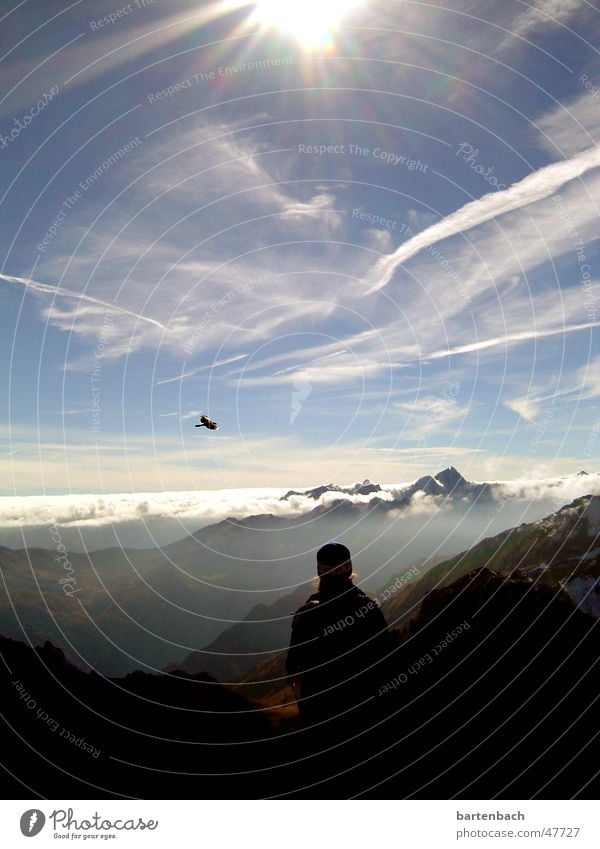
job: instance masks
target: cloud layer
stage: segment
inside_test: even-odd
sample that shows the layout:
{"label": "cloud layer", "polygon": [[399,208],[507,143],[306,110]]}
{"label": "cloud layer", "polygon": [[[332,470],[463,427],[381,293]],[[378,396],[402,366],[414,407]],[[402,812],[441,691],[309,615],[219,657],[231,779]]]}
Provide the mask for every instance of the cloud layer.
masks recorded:
{"label": "cloud layer", "polygon": [[[55,524],[72,550],[118,546],[146,547],[167,544],[207,525],[227,519],[241,519],[254,515],[270,514],[281,518],[295,518],[306,514],[316,507],[325,507],[342,498],[350,503],[367,505],[374,498],[391,501],[408,483],[383,486],[381,491],[367,496],[329,491],[317,499],[301,493],[284,500],[285,489],[222,490],[218,491],[12,497],[0,498],[0,545],[16,548],[32,545],[51,548],[53,543],[47,528]],[[503,507],[491,506],[487,508],[494,522],[505,512],[505,526],[510,528],[512,519],[526,510],[529,518],[539,518],[582,495],[600,492],[600,475],[571,475],[555,479],[524,479],[497,483],[496,499]],[[420,517],[424,521],[446,508],[441,498],[418,495],[410,506],[400,511],[403,518]],[[468,512],[469,505],[460,507]]]}

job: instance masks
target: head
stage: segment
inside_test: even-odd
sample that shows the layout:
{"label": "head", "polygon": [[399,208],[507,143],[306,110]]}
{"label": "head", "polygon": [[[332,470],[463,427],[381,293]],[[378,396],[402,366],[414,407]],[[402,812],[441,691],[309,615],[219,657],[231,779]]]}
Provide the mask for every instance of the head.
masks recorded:
{"label": "head", "polygon": [[346,546],[339,542],[330,542],[320,548],[317,554],[317,570],[320,581],[326,581],[340,579],[350,580],[352,577],[352,564],[350,551]]}

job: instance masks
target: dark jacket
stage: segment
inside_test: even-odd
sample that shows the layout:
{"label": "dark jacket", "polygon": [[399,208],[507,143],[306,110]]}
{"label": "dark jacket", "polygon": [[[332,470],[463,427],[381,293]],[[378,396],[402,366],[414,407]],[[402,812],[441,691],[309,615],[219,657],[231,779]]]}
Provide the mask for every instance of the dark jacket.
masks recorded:
{"label": "dark jacket", "polygon": [[384,673],[385,659],[389,651],[389,638],[386,621],[378,605],[348,579],[321,581],[320,591],[313,594],[294,616],[291,640],[286,663],[286,670],[290,676],[301,676],[301,697],[298,703],[301,719],[304,725],[353,714],[352,709],[361,704],[369,703]]}

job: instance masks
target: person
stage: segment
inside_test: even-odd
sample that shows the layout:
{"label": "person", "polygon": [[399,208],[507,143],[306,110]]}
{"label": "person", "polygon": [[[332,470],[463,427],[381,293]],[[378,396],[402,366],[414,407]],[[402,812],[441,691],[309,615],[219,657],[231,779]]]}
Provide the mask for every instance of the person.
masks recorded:
{"label": "person", "polygon": [[289,683],[296,696],[302,727],[314,729],[318,727],[327,734],[331,730],[356,728],[366,721],[389,649],[387,624],[378,604],[353,583],[353,570],[350,550],[340,542],[329,542],[317,551],[318,589],[295,614],[286,665]]}

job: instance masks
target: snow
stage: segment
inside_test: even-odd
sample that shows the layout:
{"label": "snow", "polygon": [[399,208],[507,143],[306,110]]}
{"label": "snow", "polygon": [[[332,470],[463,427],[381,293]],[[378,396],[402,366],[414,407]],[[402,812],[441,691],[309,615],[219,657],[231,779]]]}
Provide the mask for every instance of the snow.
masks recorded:
{"label": "snow", "polygon": [[578,558],[580,562],[591,560],[597,557],[600,553],[600,548],[596,548],[589,551],[584,555]]}
{"label": "snow", "polygon": [[592,537],[600,533],[600,496],[592,496],[586,510],[586,516],[588,520],[588,535]]}
{"label": "snow", "polygon": [[564,584],[565,589],[581,611],[591,615],[596,618],[600,618],[600,580],[591,575],[575,577]]}

